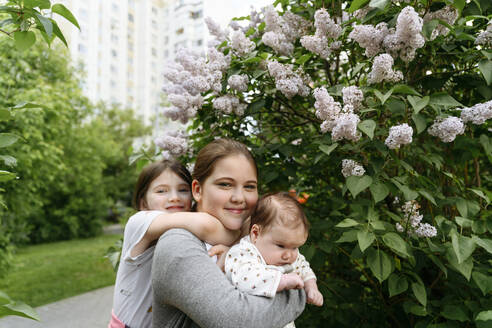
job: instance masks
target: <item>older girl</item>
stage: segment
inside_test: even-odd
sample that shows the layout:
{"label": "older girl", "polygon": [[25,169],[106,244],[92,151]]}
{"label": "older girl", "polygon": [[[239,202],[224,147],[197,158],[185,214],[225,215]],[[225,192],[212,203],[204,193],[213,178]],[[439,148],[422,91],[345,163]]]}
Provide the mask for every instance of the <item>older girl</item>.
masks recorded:
{"label": "older girl", "polygon": [[[187,231],[174,229],[167,232],[160,238],[155,250],[152,275],[152,283],[154,296],[153,311],[153,327],[266,327],[282,327],[299,316],[305,305],[305,293],[301,290],[290,290],[282,292],[272,299],[249,295],[234,288],[219,268],[209,259],[204,242]],[[244,145],[238,142],[226,139],[219,139],[210,143],[199,152],[193,174],[192,193],[197,205],[197,211],[209,213],[218,219],[227,230],[239,232],[244,220],[250,216],[258,201],[257,180],[257,169],[253,157]]]}

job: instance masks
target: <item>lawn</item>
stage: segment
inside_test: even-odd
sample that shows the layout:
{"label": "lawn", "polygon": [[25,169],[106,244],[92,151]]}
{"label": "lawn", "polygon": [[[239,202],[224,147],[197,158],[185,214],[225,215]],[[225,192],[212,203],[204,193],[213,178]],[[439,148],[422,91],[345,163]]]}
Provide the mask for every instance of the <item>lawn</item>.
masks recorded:
{"label": "lawn", "polygon": [[115,280],[115,274],[108,260],[104,256],[107,249],[120,239],[122,235],[104,235],[98,237],[30,246],[19,248],[14,256],[13,265],[5,279],[0,280],[0,290],[5,292],[13,299],[22,301],[34,307],[49,303],[99,288],[114,284]]}

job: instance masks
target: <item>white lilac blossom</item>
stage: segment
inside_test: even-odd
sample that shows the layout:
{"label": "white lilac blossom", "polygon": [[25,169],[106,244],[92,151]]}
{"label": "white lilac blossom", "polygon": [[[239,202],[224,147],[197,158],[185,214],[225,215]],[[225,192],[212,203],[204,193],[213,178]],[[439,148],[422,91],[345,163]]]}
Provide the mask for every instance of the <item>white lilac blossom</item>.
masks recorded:
{"label": "white lilac blossom", "polygon": [[394,71],[392,67],[394,62],[393,58],[388,54],[382,54],[375,57],[372,67],[372,69],[368,76],[368,83],[371,84],[379,83],[384,81],[391,82],[395,82],[399,81],[403,79],[403,75],[401,71]]}
{"label": "white lilac blossom", "polygon": [[188,149],[188,145],[186,135],[179,131],[171,131],[164,135],[157,137],[154,141],[155,145],[161,149],[161,153],[164,159],[172,159],[180,156],[185,154]]}
{"label": "white lilac blossom", "polygon": [[226,30],[222,30],[219,24],[214,21],[211,17],[206,17],[205,20],[209,33],[214,36],[220,42],[226,40],[228,33]]}
{"label": "white lilac blossom", "polygon": [[341,107],[340,103],[336,102],[331,95],[327,92],[326,88],[322,87],[320,88],[316,88],[313,93],[316,100],[314,106],[316,110],[316,116],[321,120],[325,121],[329,120],[333,120],[338,117],[341,111]]}
{"label": "white lilac blossom", "polygon": [[385,143],[390,149],[398,149],[401,145],[410,144],[412,141],[413,129],[406,123],[391,127],[389,131],[389,136],[386,138]]}
{"label": "white lilac blossom", "polygon": [[228,85],[233,89],[240,92],[244,92],[247,91],[248,87],[249,80],[247,75],[241,74],[242,75],[237,74],[229,77],[228,81]]}
{"label": "white lilac blossom", "polygon": [[481,32],[477,37],[475,41],[475,44],[484,45],[492,45],[492,18],[488,23],[485,31]]}
{"label": "white lilac blossom", "polygon": [[492,100],[484,103],[480,103],[468,108],[461,109],[461,118],[464,123],[471,122],[476,125],[480,125],[484,123],[488,119],[492,118]]}
{"label": "white lilac blossom", "polygon": [[364,175],[365,171],[365,170],[361,164],[353,160],[349,159],[343,159],[342,162],[342,175],[346,178],[350,176],[360,176]]}
{"label": "white lilac blossom", "polygon": [[310,91],[309,87],[305,84],[309,84],[309,80],[308,76],[303,73],[299,68],[297,72],[293,71],[292,65],[284,65],[279,63],[275,61],[269,61],[267,65],[268,66],[268,70],[271,76],[274,77],[276,84],[276,88],[282,93],[289,99],[296,95],[304,96],[305,97],[309,95]]}
{"label": "white lilac blossom", "polygon": [[358,141],[361,137],[361,133],[357,131],[357,126],[360,121],[360,119],[358,115],[351,113],[344,113],[335,119],[335,125],[332,130],[332,140],[337,141],[343,139],[354,141]]}
{"label": "white lilac blossom", "polygon": [[428,134],[439,137],[443,142],[450,142],[454,141],[457,135],[463,134],[465,130],[465,126],[460,118],[451,116],[445,119],[436,119],[433,124],[428,130]]}
{"label": "white lilac blossom", "polygon": [[[348,87],[343,87],[342,91],[344,106],[348,106],[346,105],[352,106],[352,110],[350,110],[350,111],[357,111],[361,106],[364,99],[363,92],[356,86],[350,86]],[[348,110],[344,110],[348,112]]]}
{"label": "white lilac blossom", "polygon": [[[424,24],[432,20],[436,19],[441,20],[445,22],[450,25],[454,24],[458,16],[458,10],[453,7],[448,5],[439,10],[432,12],[427,13],[423,18]],[[439,23],[433,31],[431,35],[430,40],[434,40],[437,36],[442,35],[447,35],[449,31],[447,27]]]}
{"label": "white lilac blossom", "polygon": [[228,94],[220,97],[215,98],[213,101],[213,107],[216,109],[221,111],[226,114],[230,114],[234,112],[235,114],[239,116],[243,115],[247,105],[240,102],[238,98],[232,95]]}
{"label": "white lilac blossom", "polygon": [[284,34],[271,31],[269,31],[262,35],[262,42],[266,45],[270,47],[280,55],[289,55],[293,53],[294,45],[286,39]]}
{"label": "white lilac blossom", "polygon": [[324,9],[319,9],[314,14],[315,21],[314,25],[316,30],[314,35],[306,35],[301,38],[301,44],[308,50],[316,54],[327,60],[333,49],[339,48],[339,42],[332,48],[329,42],[329,39],[337,39],[340,35],[342,30],[340,25],[330,18],[329,13]]}
{"label": "white lilac blossom", "polygon": [[390,29],[388,35],[383,39],[383,44],[387,52],[391,54],[395,58],[399,56],[403,61],[408,62],[413,61],[417,49],[423,47],[425,43],[425,39],[422,35],[423,19],[418,16],[413,7],[407,5],[400,13],[397,19],[396,29]]}
{"label": "white lilac blossom", "polygon": [[423,216],[419,212],[420,205],[414,200],[408,201],[402,206],[403,213],[403,217],[400,223],[396,223],[396,227],[397,231],[401,232],[405,232],[409,235],[414,235],[418,237],[433,237],[437,235],[437,229],[433,226],[427,223],[421,223]]}
{"label": "white lilac blossom", "polygon": [[237,30],[232,33],[231,40],[231,48],[236,52],[239,57],[243,57],[250,53],[255,47],[255,43],[245,36],[244,32],[241,30]]}
{"label": "white lilac blossom", "polygon": [[353,12],[353,16],[360,20],[363,20],[367,14],[368,14],[371,9],[372,8],[368,6],[364,6],[366,7],[357,10]]}
{"label": "white lilac blossom", "polygon": [[386,23],[382,22],[375,26],[369,25],[356,25],[349,35],[349,38],[357,42],[359,46],[365,49],[365,55],[368,57],[372,57],[376,55],[381,52],[382,48],[382,43],[384,39],[388,33],[388,28]]}

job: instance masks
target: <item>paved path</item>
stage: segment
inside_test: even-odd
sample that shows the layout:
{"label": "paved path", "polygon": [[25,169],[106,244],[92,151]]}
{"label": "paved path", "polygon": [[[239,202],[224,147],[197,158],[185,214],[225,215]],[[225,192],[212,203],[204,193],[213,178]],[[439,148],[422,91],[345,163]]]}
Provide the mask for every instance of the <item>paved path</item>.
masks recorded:
{"label": "paved path", "polygon": [[24,318],[11,316],[0,319],[0,328],[75,328],[107,328],[110,319],[114,286],[109,286],[80,295],[42,306],[35,309],[41,318],[40,322]]}

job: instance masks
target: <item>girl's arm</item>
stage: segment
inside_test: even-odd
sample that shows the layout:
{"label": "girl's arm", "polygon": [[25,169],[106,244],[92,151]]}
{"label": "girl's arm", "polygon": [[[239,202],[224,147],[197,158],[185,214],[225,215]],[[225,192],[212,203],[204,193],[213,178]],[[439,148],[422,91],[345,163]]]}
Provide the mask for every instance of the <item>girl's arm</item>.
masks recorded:
{"label": "girl's arm", "polygon": [[180,228],[188,230],[200,239],[212,245],[219,244],[230,245],[238,238],[240,231],[227,230],[218,219],[204,212],[189,212],[167,213],[163,212],[153,220],[142,239],[131,249],[131,256],[135,257],[141,254],[166,231],[173,228]]}

